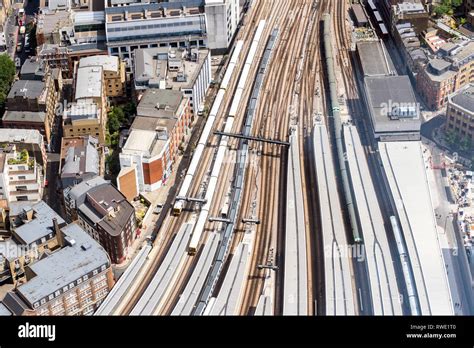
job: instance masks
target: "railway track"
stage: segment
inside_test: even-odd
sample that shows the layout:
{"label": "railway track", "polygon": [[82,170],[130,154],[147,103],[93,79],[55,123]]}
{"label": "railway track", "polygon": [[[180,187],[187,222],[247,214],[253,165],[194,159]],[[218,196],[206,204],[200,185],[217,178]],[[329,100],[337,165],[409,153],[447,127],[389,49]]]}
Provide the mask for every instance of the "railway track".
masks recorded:
{"label": "railway track", "polygon": [[[191,219],[195,213],[193,208],[184,209],[182,214],[178,216],[167,216],[160,230],[154,243],[153,251],[150,255],[152,261],[144,274],[143,278],[139,280],[139,286],[129,301],[123,305],[120,314],[125,315],[129,314],[140,298],[151,281],[170,248],[173,240],[182,225]],[[218,137],[211,137],[204,152],[202,160],[191,187],[190,194],[191,197],[197,197],[203,195],[204,187],[214,155],[214,151],[219,141]],[[272,5],[266,1],[259,1],[254,4],[249,11],[242,30],[238,34],[236,40],[244,39],[244,45],[242,55],[246,55],[250,47],[250,38],[253,34],[254,30],[253,23],[268,15]],[[223,129],[224,115],[229,108],[238,79],[238,74],[235,73],[229,84],[229,92],[225,95],[222,108],[216,120],[215,129]],[[197,258],[193,257],[186,257],[184,261],[184,267],[175,284],[175,289],[182,289],[189,278]],[[168,314],[178,299],[179,291],[174,291],[165,301],[164,308],[160,314]],[[243,63],[242,58],[237,65],[237,70],[240,70]],[[206,240],[208,228],[207,229],[200,240]],[[229,169],[225,170],[224,175],[229,175]],[[215,227],[211,224],[210,228]]]}
{"label": "railway track", "polygon": [[[316,2],[300,0],[288,2],[285,21],[281,24],[279,44],[273,58],[274,62],[269,69],[264,87],[265,92],[261,98],[258,109],[255,129],[256,135],[264,138],[287,139],[292,117],[302,115],[299,124],[308,124],[312,118],[306,113],[312,113],[312,98],[301,109],[294,106],[294,94],[302,94],[303,89],[307,90],[305,97],[315,89],[317,59],[311,58],[318,54],[317,35],[318,6]],[[242,217],[251,216],[254,209],[253,201],[257,198],[257,217],[263,222],[256,228],[255,243],[245,295],[240,314],[252,314],[256,307],[264,285],[264,280],[269,277],[269,270],[256,268],[273,260],[281,270],[283,263],[285,213],[286,181],[287,150],[278,146],[266,144],[254,144],[254,148],[261,153],[259,164],[253,171],[259,175],[257,181],[253,186],[259,188],[256,197],[253,187],[247,185],[242,213]],[[276,290],[275,313],[282,314],[281,290],[283,279],[280,271],[274,280]],[[309,222],[305,221],[306,231],[310,234]],[[312,304],[312,285],[308,290]],[[305,199],[305,211],[308,205]]]}

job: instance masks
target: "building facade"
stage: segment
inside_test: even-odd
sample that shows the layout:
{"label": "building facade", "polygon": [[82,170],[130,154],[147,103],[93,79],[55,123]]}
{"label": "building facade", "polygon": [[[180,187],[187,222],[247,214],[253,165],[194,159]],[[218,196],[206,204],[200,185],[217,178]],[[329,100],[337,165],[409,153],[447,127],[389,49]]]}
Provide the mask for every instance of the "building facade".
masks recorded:
{"label": "building facade", "polygon": [[421,70],[417,77],[417,91],[422,96],[429,109],[436,110],[445,106],[448,100],[448,96],[464,86],[470,83],[474,82],[474,42],[471,41],[460,44],[446,43],[439,49],[438,57],[430,60]]}
{"label": "building facade", "polygon": [[124,261],[128,253],[128,249],[136,235],[136,224],[135,211],[133,207],[127,200],[125,196],[108,182],[101,178],[97,177],[74,186],[71,190],[66,190],[64,194],[67,215],[69,220],[78,222],[87,233],[104,247],[111,259],[112,263],[120,263]]}
{"label": "building facade", "polygon": [[[51,142],[51,132],[55,129],[57,121],[56,108],[59,96],[59,88],[51,74],[46,74],[43,80],[19,80],[14,83],[7,97],[6,106],[7,112],[2,119],[3,127],[27,129],[26,125],[31,125],[32,129],[36,129],[40,131],[48,144]],[[39,125],[43,122],[43,126]]]}
{"label": "building facade", "polygon": [[449,96],[446,115],[447,119],[446,126],[446,131],[452,131],[460,137],[460,139],[465,139],[474,144],[474,85],[472,82],[453,94]]}
{"label": "building facade", "polygon": [[106,95],[111,98],[122,97],[125,95],[126,87],[125,62],[121,61],[117,56],[97,55],[80,59],[79,64],[79,68],[101,66],[104,74],[104,82],[106,90]]}
{"label": "building facade", "polygon": [[206,94],[211,81],[211,57],[209,49],[193,49],[189,50],[177,49],[173,49],[166,47],[161,47],[157,48],[141,49],[135,50],[134,57],[134,87],[136,98],[139,100],[145,91],[150,88],[171,89],[181,91],[185,97],[189,98],[192,113],[197,116],[199,109],[204,103]]}
{"label": "building facade", "polygon": [[[186,142],[190,135],[191,115],[188,97],[184,98],[181,92],[177,91],[156,89],[149,89],[144,94],[137,108],[137,116],[132,125],[130,133],[120,155],[120,162],[122,171],[129,168],[136,168],[136,177],[129,176],[127,183],[122,181],[122,185],[129,185],[138,184],[138,192],[148,192],[153,191],[165,184],[172,172],[174,163],[179,150],[183,150]],[[119,173],[119,182],[122,177]]]}
{"label": "building facade", "polygon": [[7,293],[1,304],[14,315],[41,316],[48,315],[52,316],[77,315],[91,315],[100,305],[112,288],[114,283],[110,260],[104,249],[77,224],[71,224],[60,228],[56,222],[55,228],[58,241],[61,248],[54,252],[27,266],[25,270],[26,282],[15,289]]}

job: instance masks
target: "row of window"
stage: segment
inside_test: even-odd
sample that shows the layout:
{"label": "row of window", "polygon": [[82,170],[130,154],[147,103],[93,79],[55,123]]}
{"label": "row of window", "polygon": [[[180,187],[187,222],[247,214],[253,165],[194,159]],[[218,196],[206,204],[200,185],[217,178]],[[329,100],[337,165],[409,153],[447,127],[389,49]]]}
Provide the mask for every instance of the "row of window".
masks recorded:
{"label": "row of window", "polygon": [[[70,283],[69,285],[65,286],[61,289],[59,289],[52,294],[49,295],[49,296],[42,299],[38,302],[34,302],[34,308],[38,308],[41,305],[45,304],[47,300],[51,301],[52,300],[56,297],[56,298],[60,296],[62,294],[70,290],[75,286],[79,286],[83,281],[87,281],[89,278],[89,274],[87,274],[82,277],[77,279],[77,280]],[[92,276],[94,276],[103,271],[108,267],[105,264],[98,268],[92,271]],[[90,285],[91,284],[87,283],[80,286],[79,291],[81,292],[88,288],[90,288]],[[58,301],[60,301],[59,298]]]}
{"label": "row of window", "polygon": [[126,32],[132,30],[140,30],[155,29],[160,28],[175,27],[186,26],[199,25],[201,21],[197,20],[193,20],[195,21],[177,22],[168,23],[154,24],[145,25],[127,26],[113,27],[109,27],[107,31],[110,32],[122,32],[120,31]]}

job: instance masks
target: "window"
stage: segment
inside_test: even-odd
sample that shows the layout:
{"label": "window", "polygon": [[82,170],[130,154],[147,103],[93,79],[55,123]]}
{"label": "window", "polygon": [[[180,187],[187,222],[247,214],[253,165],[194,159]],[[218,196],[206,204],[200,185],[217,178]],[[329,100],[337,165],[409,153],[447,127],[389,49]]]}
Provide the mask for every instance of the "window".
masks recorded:
{"label": "window", "polygon": [[108,293],[108,289],[103,289],[97,292],[95,298],[96,296],[96,299],[100,298],[104,296]]}
{"label": "window", "polygon": [[94,285],[95,290],[96,289],[99,289],[105,286],[106,285],[106,281],[105,280],[100,282],[99,282]]}

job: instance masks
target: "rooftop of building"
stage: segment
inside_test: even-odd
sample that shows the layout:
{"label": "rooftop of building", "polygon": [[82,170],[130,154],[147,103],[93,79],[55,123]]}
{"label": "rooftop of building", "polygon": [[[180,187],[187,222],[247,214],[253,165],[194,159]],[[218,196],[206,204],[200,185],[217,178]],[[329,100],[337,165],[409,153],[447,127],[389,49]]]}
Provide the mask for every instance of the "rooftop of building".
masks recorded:
{"label": "rooftop of building", "polygon": [[96,148],[97,144],[97,140],[91,136],[90,139],[85,145],[73,146],[69,147],[67,150],[61,172],[61,178],[80,176],[85,173],[92,173],[99,174],[99,155]]}
{"label": "rooftop of building", "polygon": [[0,128],[0,143],[25,143],[32,144],[30,143],[39,144],[43,144],[44,140],[42,135],[38,130],[22,129]]}
{"label": "rooftop of building", "polygon": [[184,98],[182,92],[173,90],[163,89],[156,89],[152,88],[145,91],[141,98],[137,107],[137,116],[168,118],[176,118]]}
{"label": "rooftop of building", "polygon": [[451,104],[463,109],[467,112],[474,116],[474,82],[465,86],[453,94],[449,96],[450,105]]}
{"label": "rooftop of building", "polygon": [[132,129],[124,146],[122,150],[122,154],[138,154],[142,155],[146,158],[151,158],[157,156],[161,154],[168,140],[168,134],[166,130],[152,130]]}
{"label": "rooftop of building", "polygon": [[0,303],[0,316],[11,316],[12,314],[12,313],[1,301]]}
{"label": "rooftop of building", "polygon": [[16,288],[19,295],[33,305],[42,299],[48,300],[48,296],[58,291],[64,292],[64,288],[75,282],[79,279],[87,275],[95,270],[101,271],[109,267],[110,261],[107,254],[103,248],[77,224],[73,223],[61,229],[67,244],[62,248],[47,257],[36,262],[30,266],[31,271],[36,275],[26,283]]}
{"label": "rooftop of building", "polygon": [[103,68],[100,66],[95,66],[91,67],[81,67],[77,69],[75,100],[86,98],[102,98],[103,86],[102,87],[103,80]]}
{"label": "rooftop of building", "polygon": [[2,118],[3,123],[4,122],[20,122],[37,123],[44,124],[46,116],[45,112],[41,112],[19,111],[12,111],[6,110]]}
{"label": "rooftop of building", "polygon": [[65,115],[66,121],[71,122],[80,120],[84,120],[99,119],[100,115],[100,110],[96,103],[91,99],[81,99],[76,102],[71,103],[69,109],[65,110]]}
{"label": "rooftop of building", "polygon": [[130,129],[133,130],[147,130],[166,129],[170,133],[174,128],[177,122],[175,118],[170,119],[166,118],[160,118],[148,117],[136,116],[134,120]]}
{"label": "rooftop of building", "polygon": [[123,194],[111,184],[107,183],[90,189],[86,194],[84,202],[78,206],[78,210],[92,222],[98,225],[111,236],[116,236],[121,234],[124,227],[128,224],[134,213],[134,208],[127,200]]}
{"label": "rooftop of building", "polygon": [[58,30],[62,27],[68,25],[72,23],[71,15],[71,11],[52,11],[46,8],[42,8],[40,13],[37,17],[37,33],[43,33],[44,35],[48,35]]}
{"label": "rooftop of building", "polygon": [[384,54],[384,50],[380,41],[365,41],[363,42],[357,42],[357,48],[358,52],[363,71],[365,76],[370,76],[385,75],[389,74],[392,69],[390,67],[387,63],[387,56],[386,51]]}
{"label": "rooftop of building", "polygon": [[64,160],[66,156],[67,152],[70,147],[83,147],[87,145],[89,143],[93,144],[97,144],[98,142],[97,138],[96,138],[89,135],[85,136],[67,137],[62,137],[61,140],[61,150],[60,152],[61,160]]}
{"label": "rooftop of building", "polygon": [[13,83],[7,98],[10,99],[18,97],[21,97],[29,99],[38,99],[42,96],[46,86],[43,81],[35,80],[18,80]]}
{"label": "rooftop of building", "polygon": [[79,68],[88,67],[101,66],[104,71],[119,73],[119,58],[114,56],[102,55],[95,55],[97,56],[92,56],[81,58],[79,62]]}
{"label": "rooftop of building", "polygon": [[398,3],[396,6],[397,13],[413,14],[418,13],[420,14],[427,13],[422,3],[417,1],[409,2],[405,1],[405,2]]}
{"label": "rooftop of building", "polygon": [[68,200],[77,201],[82,197],[85,197],[85,194],[92,188],[97,186],[106,184],[111,182],[105,180],[103,177],[97,176],[97,177],[84,181],[78,184],[71,188],[64,189],[64,195]]}
{"label": "rooftop of building", "polygon": [[45,76],[46,72],[47,65],[42,61],[36,57],[32,57],[30,58],[25,60],[25,61],[22,66],[20,71],[20,75],[22,80],[29,79],[33,79],[33,77],[36,77],[40,79]]}
{"label": "rooftop of building", "polygon": [[[15,204],[10,207],[10,216],[18,217],[15,222],[17,225],[13,227],[15,237],[21,244],[28,245],[40,240],[52,233],[55,234],[53,226],[53,219],[56,218],[59,224],[64,223],[64,220],[51,208],[43,201],[34,204],[26,203]],[[33,214],[32,219],[28,219],[28,214],[31,210]]]}
{"label": "rooftop of building", "polygon": [[178,0],[158,3],[154,1],[128,0],[107,0],[105,11],[106,15],[113,14],[122,14],[126,11],[132,13],[149,11],[148,16],[151,18],[160,18],[166,16],[174,16],[198,14],[203,12],[202,8],[205,3],[204,0],[184,0],[180,1]]}
{"label": "rooftop of building", "polygon": [[196,80],[209,53],[208,49],[193,49],[189,52],[183,49],[176,49],[165,47],[155,47],[157,48],[139,49],[134,51],[134,76],[137,89],[140,89],[144,83],[151,87],[155,87],[160,88],[160,84],[164,84],[163,88],[181,89],[192,88]]}
{"label": "rooftop of building", "polygon": [[385,142],[379,143],[379,150],[385,173],[396,207],[400,228],[407,242],[407,251],[412,263],[416,265],[413,269],[422,315],[453,315],[453,305],[447,277],[443,252],[450,253],[448,249],[442,251],[438,239],[438,228],[426,170],[427,164],[423,157],[423,148],[420,141],[404,141],[400,142]]}
{"label": "rooftop of building", "polygon": [[370,112],[375,132],[419,132],[421,126],[419,105],[417,101],[410,81],[408,76],[405,75],[401,76],[365,77],[365,83]]}

